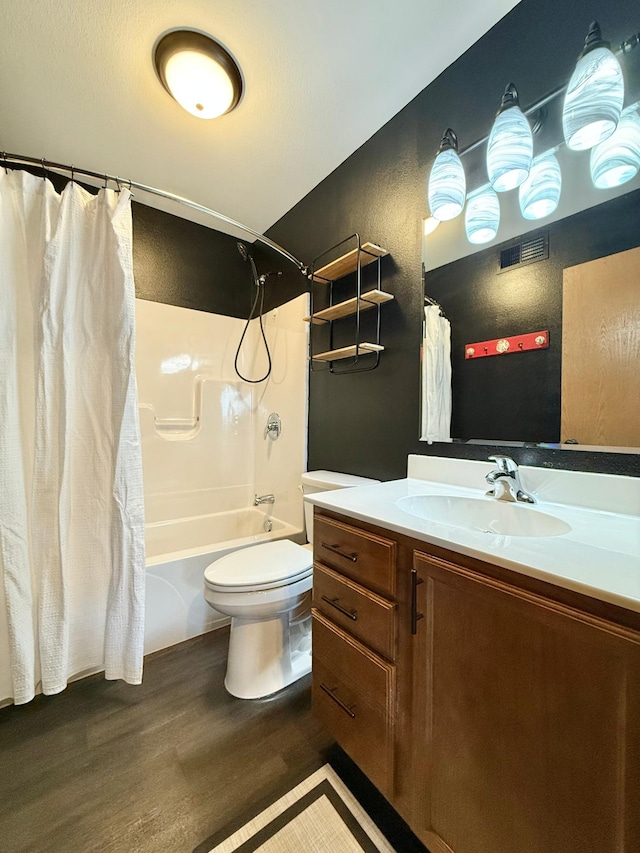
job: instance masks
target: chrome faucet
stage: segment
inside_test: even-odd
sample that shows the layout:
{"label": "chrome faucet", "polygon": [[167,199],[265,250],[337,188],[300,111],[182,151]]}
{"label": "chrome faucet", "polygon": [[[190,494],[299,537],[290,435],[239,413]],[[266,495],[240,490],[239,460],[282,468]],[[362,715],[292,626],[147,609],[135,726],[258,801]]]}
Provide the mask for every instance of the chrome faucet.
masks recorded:
{"label": "chrome faucet", "polygon": [[488,457],[490,461],[495,461],[497,468],[486,475],[486,481],[491,487],[485,494],[499,500],[514,501],[535,504],[536,500],[533,496],[524,490],[520,481],[519,469],[514,460],[507,456],[496,455]]}
{"label": "chrome faucet", "polygon": [[258,506],[264,504],[275,504],[275,494],[268,494],[260,496],[256,494],[254,498],[254,506]]}

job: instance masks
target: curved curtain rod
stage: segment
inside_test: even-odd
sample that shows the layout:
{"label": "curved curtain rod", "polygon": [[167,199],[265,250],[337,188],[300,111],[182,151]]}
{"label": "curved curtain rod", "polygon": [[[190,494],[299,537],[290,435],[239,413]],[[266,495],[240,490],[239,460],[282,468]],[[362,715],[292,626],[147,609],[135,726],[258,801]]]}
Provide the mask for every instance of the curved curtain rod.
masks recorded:
{"label": "curved curtain rod", "polygon": [[156,188],[126,179],[77,167],[73,165],[62,164],[44,159],[2,152],[0,156],[0,162],[9,161],[38,166],[46,170],[61,171],[70,173],[72,177],[77,174],[87,176],[114,183],[118,186],[124,186],[172,201],[213,217],[243,231],[273,249],[296,266],[302,274],[307,275],[308,267],[292,254],[271,239],[247,226],[216,211],[184,197]]}

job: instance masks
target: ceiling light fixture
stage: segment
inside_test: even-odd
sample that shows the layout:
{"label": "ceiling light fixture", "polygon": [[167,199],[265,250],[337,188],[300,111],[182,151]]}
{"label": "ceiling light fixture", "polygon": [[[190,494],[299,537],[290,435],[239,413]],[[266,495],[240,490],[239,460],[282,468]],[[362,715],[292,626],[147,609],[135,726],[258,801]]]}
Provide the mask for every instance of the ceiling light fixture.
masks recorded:
{"label": "ceiling light fixture", "polygon": [[468,241],[474,244],[484,244],[494,239],[498,232],[500,221],[500,206],[498,196],[494,189],[488,184],[468,195],[465,216],[465,229]]}
{"label": "ceiling light fixture", "polygon": [[605,189],[620,186],[634,178],[640,169],[640,116],[637,109],[637,104],[623,111],[616,130],[609,138],[602,142],[591,150],[590,167],[592,182],[597,189]]}
{"label": "ceiling light fixture", "polygon": [[613,135],[619,120],[624,99],[624,81],[619,61],[610,49],[610,44],[602,39],[600,26],[595,20],[591,25],[582,51],[566,91],[563,109],[563,126],[565,142],[571,150],[587,150]]}
{"label": "ceiling light fixture", "polygon": [[229,112],[239,103],[243,92],[243,84],[240,69],[228,51],[208,35],[193,30],[176,30],[167,33],[160,38],[155,47],[154,56],[155,67],[160,80],[167,91],[187,112],[199,118],[211,119]]}
{"label": "ceiling light fixture", "polygon": [[508,84],[502,97],[500,108],[494,122],[489,138],[487,150],[487,169],[490,183],[496,192],[505,192],[516,188],[525,181],[530,171],[533,155],[533,140],[531,126],[519,106],[518,93],[514,83]]}
{"label": "ceiling light fixture", "polygon": [[448,221],[458,216],[463,210],[466,194],[466,180],[463,166],[458,153],[458,142],[456,133],[449,127],[443,135],[439,149],[431,170],[428,183],[428,200],[432,216],[439,221]]}
{"label": "ceiling light fixture", "polygon": [[561,169],[553,149],[542,154],[534,159],[530,173],[527,179],[519,188],[519,203],[522,216],[529,220],[537,220],[549,216],[557,209],[561,195],[562,181]]}

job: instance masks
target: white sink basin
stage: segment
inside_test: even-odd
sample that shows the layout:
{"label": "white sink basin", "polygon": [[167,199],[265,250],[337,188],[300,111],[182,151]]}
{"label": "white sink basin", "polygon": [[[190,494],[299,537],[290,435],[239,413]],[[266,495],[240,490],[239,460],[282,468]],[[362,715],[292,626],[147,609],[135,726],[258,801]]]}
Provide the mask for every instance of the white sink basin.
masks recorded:
{"label": "white sink basin", "polygon": [[400,510],[418,518],[472,531],[511,536],[536,537],[545,537],[562,535],[571,531],[570,525],[560,519],[526,505],[500,501],[490,498],[472,498],[456,496],[434,495],[401,496],[395,503]]}

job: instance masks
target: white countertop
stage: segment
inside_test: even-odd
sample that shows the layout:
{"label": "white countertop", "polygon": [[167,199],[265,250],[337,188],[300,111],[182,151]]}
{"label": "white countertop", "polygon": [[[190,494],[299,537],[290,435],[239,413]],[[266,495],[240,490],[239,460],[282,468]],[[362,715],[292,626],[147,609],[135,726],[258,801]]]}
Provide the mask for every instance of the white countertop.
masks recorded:
{"label": "white countertop", "polygon": [[[545,537],[508,536],[469,530],[418,518],[396,507],[396,501],[404,496],[435,495],[471,497],[491,501],[496,499],[485,496],[484,489],[410,477],[406,479],[309,495],[305,499],[318,506],[366,522],[569,589],[640,613],[640,516],[542,500],[539,496],[534,509],[556,517],[570,525],[570,533]],[[594,479],[598,474],[575,479],[584,491],[589,477]],[[484,463],[466,463],[465,467],[481,466],[481,472],[492,467]],[[624,490],[625,482],[633,478],[620,477],[620,487]],[[637,511],[634,491],[633,506],[628,506],[630,513]],[[523,487],[527,487],[525,472],[534,469],[523,469]],[[559,472],[564,479],[573,472]],[[613,475],[601,475],[608,481]],[[550,471],[543,474],[548,480]],[[522,504],[522,512],[529,508]]]}

